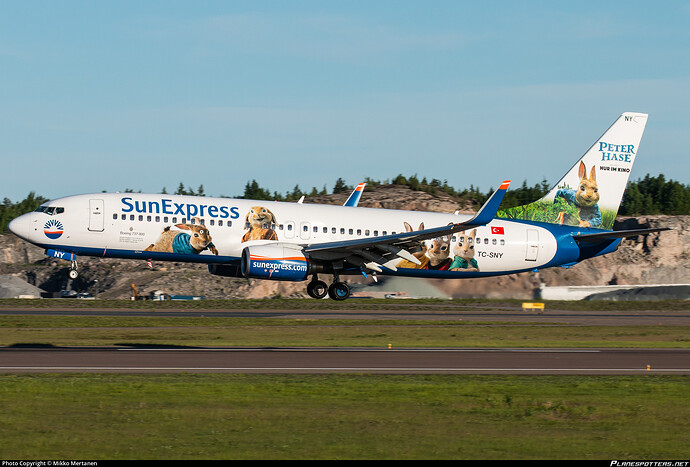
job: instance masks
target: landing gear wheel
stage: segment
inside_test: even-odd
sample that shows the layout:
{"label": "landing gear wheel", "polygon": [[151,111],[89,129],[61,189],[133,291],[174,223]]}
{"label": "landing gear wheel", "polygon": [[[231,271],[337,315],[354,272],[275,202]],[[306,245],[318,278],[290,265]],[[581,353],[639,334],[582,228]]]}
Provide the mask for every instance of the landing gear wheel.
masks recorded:
{"label": "landing gear wheel", "polygon": [[73,280],[75,280],[79,275],[79,274],[78,270],[74,269],[70,269],[68,273],[68,277]]}
{"label": "landing gear wheel", "polygon": [[336,281],[332,283],[328,289],[328,294],[331,299],[336,300],[341,300],[339,301],[345,300],[349,297],[350,293],[350,287],[345,283]]}
{"label": "landing gear wheel", "polygon": [[310,297],[317,299],[321,299],[325,297],[328,293],[328,287],[326,283],[320,280],[312,280],[307,286],[307,292]]}

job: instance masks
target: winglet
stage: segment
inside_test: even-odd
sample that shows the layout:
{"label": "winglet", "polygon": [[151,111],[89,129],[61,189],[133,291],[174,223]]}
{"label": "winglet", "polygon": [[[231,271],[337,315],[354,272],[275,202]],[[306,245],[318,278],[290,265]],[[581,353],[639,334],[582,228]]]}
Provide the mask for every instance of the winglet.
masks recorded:
{"label": "winglet", "polygon": [[358,204],[365,186],[366,186],[366,183],[359,183],[353,191],[344,204],[344,206],[356,207]]}
{"label": "winglet", "polygon": [[495,216],[507,190],[510,184],[510,180],[504,180],[498,188],[489,199],[480,209],[477,213],[471,220],[466,222],[467,224],[480,225],[485,225],[491,222]]}

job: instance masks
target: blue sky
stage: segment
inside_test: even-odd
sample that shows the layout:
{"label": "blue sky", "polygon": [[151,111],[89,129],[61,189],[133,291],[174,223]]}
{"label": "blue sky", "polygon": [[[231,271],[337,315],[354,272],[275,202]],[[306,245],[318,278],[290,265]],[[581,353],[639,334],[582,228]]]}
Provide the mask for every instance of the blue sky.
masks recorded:
{"label": "blue sky", "polygon": [[339,176],[352,185],[366,178],[389,180],[399,174],[441,179],[456,187],[494,188],[503,180],[555,183],[623,111],[645,112],[651,114],[631,178],[660,174],[690,184],[688,109],[690,105],[690,1],[471,2],[455,1],[170,1],[0,1],[0,196],[17,201],[32,191],[50,198],[86,192],[141,190],[145,192],[174,191],[180,182],[195,188],[203,184],[207,195],[241,195],[246,182],[255,178],[261,186],[284,193],[298,184],[303,189],[331,187]]}

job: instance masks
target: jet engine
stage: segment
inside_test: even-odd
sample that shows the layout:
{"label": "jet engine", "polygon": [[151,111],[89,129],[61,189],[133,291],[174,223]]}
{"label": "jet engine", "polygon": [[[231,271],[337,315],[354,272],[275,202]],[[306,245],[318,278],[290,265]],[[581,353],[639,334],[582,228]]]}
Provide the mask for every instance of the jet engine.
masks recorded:
{"label": "jet engine", "polygon": [[241,270],[244,277],[263,279],[291,281],[301,281],[306,279],[309,274],[316,272],[314,266],[300,249],[288,246],[274,245],[257,245],[245,248],[242,253],[241,264]]}

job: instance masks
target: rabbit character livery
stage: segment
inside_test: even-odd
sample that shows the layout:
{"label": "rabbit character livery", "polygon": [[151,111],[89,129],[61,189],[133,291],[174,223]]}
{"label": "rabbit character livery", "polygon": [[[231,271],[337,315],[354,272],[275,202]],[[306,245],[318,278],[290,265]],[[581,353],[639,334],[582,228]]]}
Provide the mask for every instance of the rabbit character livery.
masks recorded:
{"label": "rabbit character livery", "polygon": [[454,255],[455,255],[453,260],[449,267],[449,270],[454,271],[479,271],[478,263],[474,257],[475,255],[474,243],[476,235],[476,229],[473,229],[471,233],[467,237],[465,242],[457,244],[453,251]]}
{"label": "rabbit character livery", "polygon": [[449,256],[451,238],[448,236],[444,236],[432,240],[431,247],[428,249],[427,254],[429,258],[428,269],[439,270],[448,270],[451,263]]}
{"label": "rabbit character livery", "polygon": [[579,226],[597,228],[601,227],[602,221],[602,216],[597,203],[600,197],[596,180],[596,173],[594,165],[591,168],[590,175],[587,179],[586,168],[585,164],[581,161],[579,167],[578,175],[580,180],[577,190],[567,189],[559,189],[556,194],[556,198],[563,198],[570,203],[575,205],[579,210]]}
{"label": "rabbit character livery", "polygon": [[277,222],[274,214],[269,210],[262,206],[255,206],[250,209],[245,218],[245,227],[248,231],[243,236],[241,242],[245,242],[255,240],[278,240],[278,236],[273,227]]}
{"label": "rabbit character livery", "polygon": [[214,255],[218,255],[218,251],[212,242],[212,238],[207,228],[201,224],[201,220],[197,217],[194,217],[196,224],[178,224],[174,225],[181,231],[171,230],[170,226],[166,227],[156,242],[145,249],[145,251],[162,252],[197,255],[208,248]]}
{"label": "rabbit character livery", "polygon": [[[428,248],[424,241],[420,241],[415,247],[410,249],[413,256],[420,261],[419,265],[407,260],[403,260],[396,266],[400,268],[425,269],[428,269],[429,259],[426,255]],[[410,232],[415,231],[409,223],[404,222],[405,231]],[[424,230],[424,223],[420,223],[418,230],[420,231]]]}

